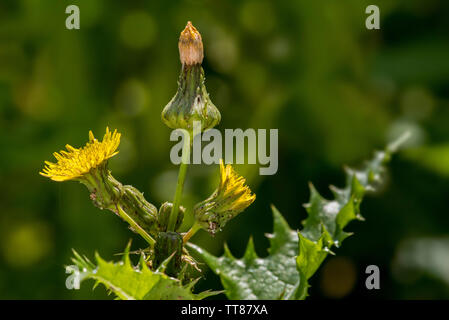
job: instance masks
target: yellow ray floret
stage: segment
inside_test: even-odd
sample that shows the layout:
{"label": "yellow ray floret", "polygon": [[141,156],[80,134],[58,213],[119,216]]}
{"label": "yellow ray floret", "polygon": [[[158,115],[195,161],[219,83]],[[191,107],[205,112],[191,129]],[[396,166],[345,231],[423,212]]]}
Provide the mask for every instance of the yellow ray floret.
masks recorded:
{"label": "yellow ray floret", "polygon": [[222,158],[220,161],[220,184],[218,189],[221,199],[232,199],[231,204],[226,209],[231,210],[236,213],[243,211],[245,209],[255,200],[256,196],[255,194],[251,194],[251,191],[248,186],[245,185],[246,180],[241,176],[237,174],[230,164],[224,165]]}
{"label": "yellow ray floret", "polygon": [[112,132],[106,127],[106,132],[101,143],[96,139],[91,131],[89,131],[89,140],[84,147],[78,149],[66,144],[67,151],[62,150],[59,154],[56,152],[53,154],[57,161],[56,164],[45,160],[45,166],[40,174],[55,181],[64,181],[78,178],[90,172],[90,170],[99,166],[105,162],[108,159],[114,156],[118,153],[117,149],[120,143],[121,134],[116,131]]}
{"label": "yellow ray floret", "polygon": [[195,217],[200,226],[213,234],[219,231],[233,218],[243,211],[254,202],[256,195],[251,193],[250,188],[245,185],[245,179],[234,171],[231,165],[224,165],[223,160],[220,160],[220,179],[219,186],[209,198],[195,205],[194,210]]}

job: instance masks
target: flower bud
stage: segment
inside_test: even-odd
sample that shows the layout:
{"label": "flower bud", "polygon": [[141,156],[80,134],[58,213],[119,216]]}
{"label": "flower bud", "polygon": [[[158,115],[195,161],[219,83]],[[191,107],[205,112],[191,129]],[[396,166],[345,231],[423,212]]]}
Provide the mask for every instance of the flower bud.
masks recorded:
{"label": "flower bud", "polygon": [[183,65],[188,65],[201,64],[203,60],[203,46],[202,39],[200,34],[189,20],[184,30],[181,32],[178,44],[179,52],[180,56],[180,60]]}
{"label": "flower bud", "polygon": [[146,200],[141,192],[134,187],[130,185],[124,185],[121,191],[122,195],[118,202],[128,214],[136,223],[150,234],[153,235],[157,233],[157,208]]}
{"label": "flower bud", "polygon": [[[158,226],[160,231],[167,231],[168,224],[170,215],[173,207],[173,204],[169,202],[164,202],[161,206],[158,213]],[[180,206],[179,209],[176,223],[175,227],[175,231],[181,226],[184,216],[185,212],[185,208],[182,206]]]}
{"label": "flower bud", "polygon": [[203,131],[214,127],[220,122],[221,118],[220,113],[210,99],[204,83],[205,79],[204,71],[201,65],[203,58],[203,46],[201,36],[189,21],[187,26],[181,33],[179,41],[179,50],[182,67],[178,82],[178,88],[177,92],[170,102],[164,108],[161,115],[163,122],[169,127],[173,129],[185,129],[191,133],[193,132],[193,125],[194,121],[199,121]]}
{"label": "flower bud", "polygon": [[160,232],[157,236],[155,245],[154,250],[154,258],[153,262],[156,269],[167,259],[172,255],[173,255],[166,268],[165,273],[170,276],[176,277],[181,269],[182,263],[182,258],[183,242],[182,237],[179,233],[173,232]]}

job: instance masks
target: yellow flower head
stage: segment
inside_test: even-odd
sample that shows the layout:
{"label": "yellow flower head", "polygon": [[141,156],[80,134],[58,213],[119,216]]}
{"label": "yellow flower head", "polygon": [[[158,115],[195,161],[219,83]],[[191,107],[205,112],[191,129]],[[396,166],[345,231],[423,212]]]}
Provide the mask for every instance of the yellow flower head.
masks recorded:
{"label": "yellow flower head", "polygon": [[58,153],[56,152],[53,154],[57,161],[56,163],[45,161],[45,166],[40,174],[55,181],[63,181],[77,179],[88,173],[93,169],[98,167],[104,163],[110,158],[114,156],[118,153],[117,149],[120,143],[120,138],[121,134],[116,130],[112,133],[108,127],[101,143],[96,139],[91,131],[89,131],[89,141],[84,147],[77,149],[67,144],[66,147],[67,151],[63,150]]}
{"label": "yellow flower head", "polygon": [[220,182],[218,188],[209,198],[197,204],[194,209],[195,216],[200,225],[213,234],[220,230],[228,221],[243,211],[254,202],[256,195],[251,193],[249,187],[245,185],[245,179],[237,174],[234,170],[231,165],[224,165],[223,160],[220,160]]}
{"label": "yellow flower head", "polygon": [[225,199],[232,199],[229,205],[229,209],[238,211],[239,213],[248,207],[255,199],[256,195],[251,193],[251,191],[248,186],[244,185],[246,181],[244,177],[238,175],[235,171],[230,164],[224,165],[222,158],[220,161],[220,184],[218,190],[220,195]]}

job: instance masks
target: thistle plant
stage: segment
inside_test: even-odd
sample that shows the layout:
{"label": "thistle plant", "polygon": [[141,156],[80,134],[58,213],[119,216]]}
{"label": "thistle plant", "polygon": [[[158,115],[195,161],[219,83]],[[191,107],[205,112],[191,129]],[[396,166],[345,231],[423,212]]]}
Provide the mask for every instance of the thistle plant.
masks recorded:
{"label": "thistle plant", "polygon": [[182,130],[188,137],[184,141],[176,188],[172,202],[164,202],[158,208],[146,200],[141,192],[132,186],[123,184],[113,177],[108,167],[108,160],[118,154],[121,134],[108,128],[101,141],[97,140],[93,133],[89,131],[89,140],[84,147],[78,149],[66,144],[66,149],[54,154],[56,162],[46,162],[41,175],[57,182],[73,180],[84,184],[88,190],[93,204],[101,210],[106,209],[114,213],[126,222],[131,230],[141,236],[147,243],[147,247],[139,249],[140,259],[136,266],[130,260],[130,242],[126,248],[121,262],[107,262],[96,253],[96,264],[74,251],[73,261],[81,270],[79,280],[92,279],[103,285],[121,299],[201,299],[221,292],[206,291],[201,293],[193,293],[194,286],[198,279],[193,276],[194,270],[202,272],[191,253],[200,258],[221,278],[227,297],[231,299],[303,299],[307,296],[308,280],[315,272],[333,247],[337,247],[351,234],[342,230],[353,219],[361,220],[360,205],[365,193],[374,190],[381,184],[384,168],[397,144],[391,145],[374,157],[362,170],[347,170],[347,183],[344,189],[331,188],[335,196],[333,200],[323,199],[311,184],[311,200],[305,207],[309,215],[301,232],[291,230],[281,214],[273,207],[274,232],[270,237],[271,248],[267,257],[258,258],[251,239],[242,260],[234,258],[226,246],[224,256],[216,257],[190,242],[191,237],[202,228],[212,236],[224,228],[228,221],[240,214],[255,201],[256,196],[246,184],[244,177],[240,176],[230,164],[219,163],[219,184],[211,196],[195,205],[192,209],[196,220],[187,232],[179,232],[186,210],[182,203],[182,194],[195,132],[193,123],[200,122],[203,131],[215,127],[221,120],[220,113],[209,97],[205,84],[205,74],[201,65],[204,57],[202,38],[197,29],[189,22],[181,34],[178,42],[181,67],[177,93],[162,110],[161,119],[169,128]]}

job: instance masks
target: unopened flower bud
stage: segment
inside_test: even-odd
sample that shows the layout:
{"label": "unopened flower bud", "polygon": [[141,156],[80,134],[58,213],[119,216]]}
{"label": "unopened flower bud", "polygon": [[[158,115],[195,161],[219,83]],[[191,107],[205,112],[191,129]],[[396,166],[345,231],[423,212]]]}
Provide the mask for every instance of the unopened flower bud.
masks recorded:
{"label": "unopened flower bud", "polygon": [[203,60],[203,45],[201,35],[189,20],[184,30],[181,32],[178,44],[179,52],[180,56],[180,60],[183,65],[188,65],[201,64]]}
{"label": "unopened flower bud", "polygon": [[119,203],[128,214],[137,224],[145,230],[152,235],[157,234],[157,208],[146,200],[141,192],[134,187],[130,185],[124,185],[121,191],[122,193]]}
{"label": "unopened flower bud", "polygon": [[157,268],[167,259],[172,256],[166,268],[165,273],[170,276],[176,277],[181,269],[182,263],[182,258],[183,242],[182,237],[179,233],[173,232],[160,232],[157,236],[155,245],[154,250],[154,260],[153,260],[155,268]]}
{"label": "unopened flower bud", "polygon": [[[167,231],[168,224],[170,215],[173,207],[173,204],[169,202],[164,202],[161,206],[158,213],[158,226],[160,231]],[[184,216],[185,212],[185,208],[181,205],[179,208],[177,219],[175,226],[175,231],[178,230],[182,223]]]}
{"label": "unopened flower bud", "polygon": [[204,71],[201,65],[203,58],[203,46],[201,36],[189,21],[187,26],[181,33],[179,41],[179,50],[182,67],[178,82],[178,91],[169,103],[164,108],[161,115],[163,122],[169,127],[173,129],[184,129],[192,133],[194,121],[199,121],[203,131],[214,127],[220,122],[221,118],[220,113],[210,99],[204,83],[205,80]]}

